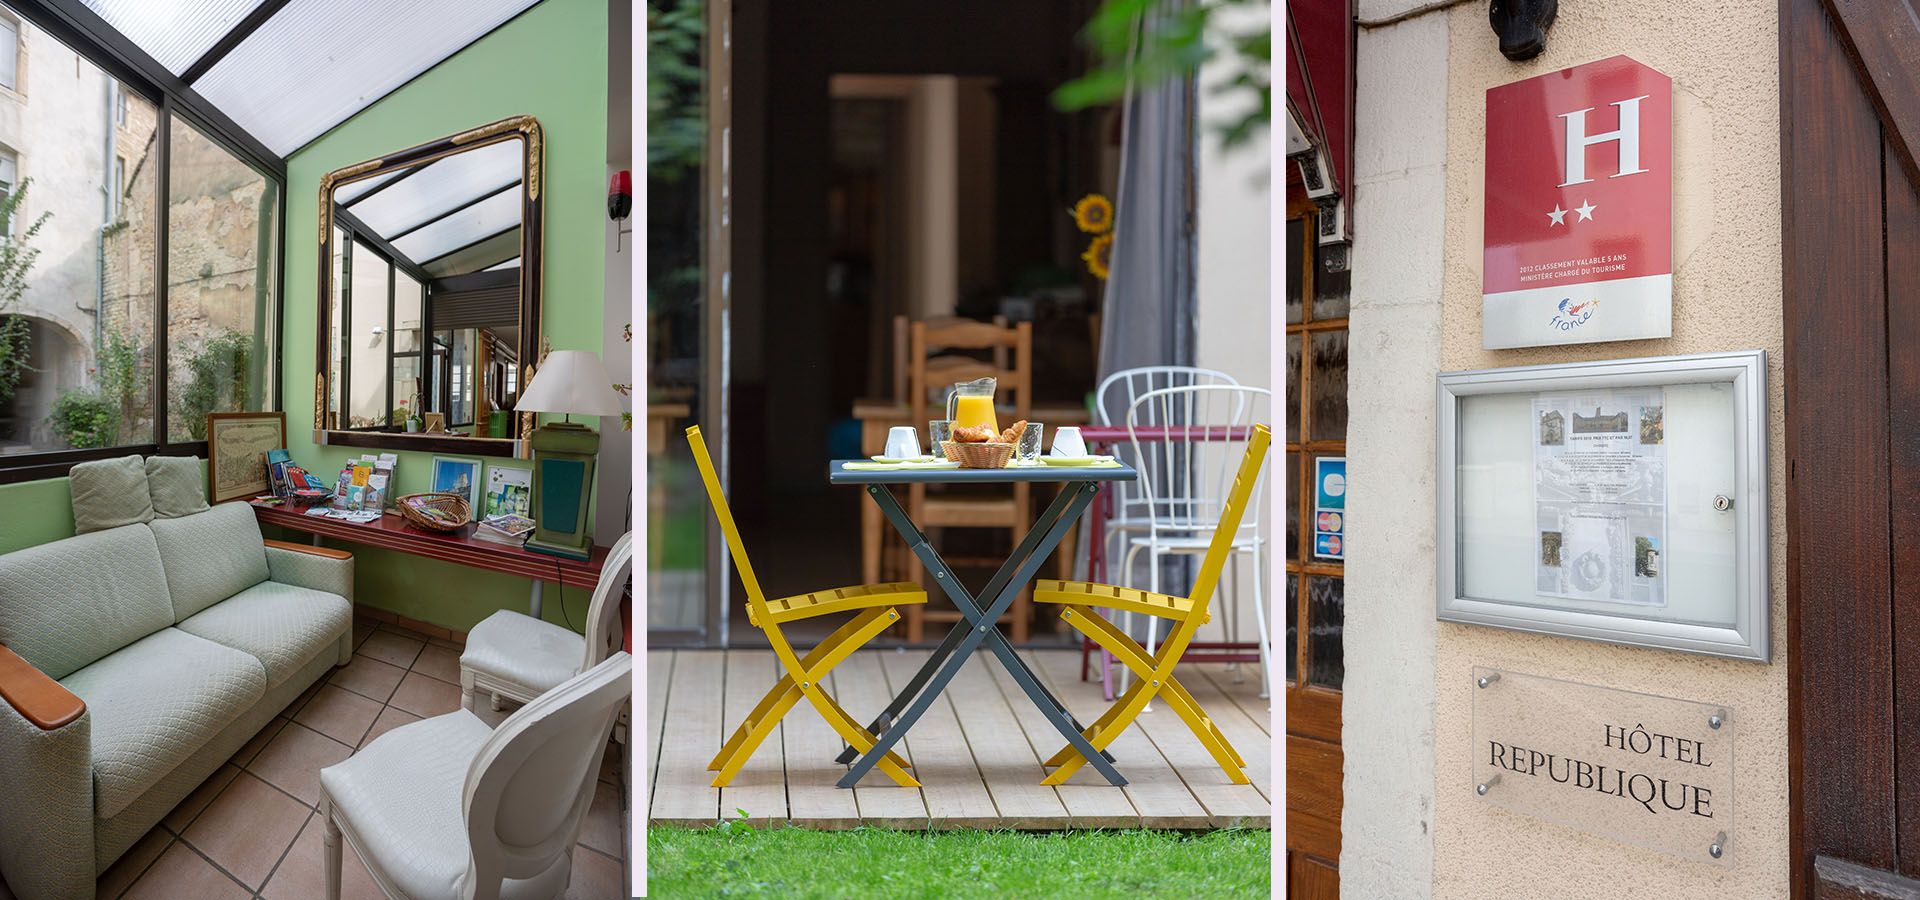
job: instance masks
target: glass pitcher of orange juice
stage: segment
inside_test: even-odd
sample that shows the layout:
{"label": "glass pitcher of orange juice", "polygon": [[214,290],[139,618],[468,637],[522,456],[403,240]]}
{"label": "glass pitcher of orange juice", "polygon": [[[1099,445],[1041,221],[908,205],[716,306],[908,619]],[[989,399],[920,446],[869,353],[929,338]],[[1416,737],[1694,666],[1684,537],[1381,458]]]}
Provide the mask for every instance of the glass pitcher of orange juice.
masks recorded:
{"label": "glass pitcher of orange juice", "polygon": [[947,416],[956,428],[986,426],[995,433],[999,433],[994,405],[994,399],[997,382],[994,377],[984,377],[973,381],[956,383],[950,388],[947,398]]}

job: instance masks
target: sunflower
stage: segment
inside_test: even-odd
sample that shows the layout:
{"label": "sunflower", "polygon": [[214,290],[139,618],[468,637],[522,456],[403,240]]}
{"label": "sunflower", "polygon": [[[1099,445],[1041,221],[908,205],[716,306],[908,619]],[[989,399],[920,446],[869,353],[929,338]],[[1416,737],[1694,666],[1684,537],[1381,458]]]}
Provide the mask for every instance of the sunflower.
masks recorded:
{"label": "sunflower", "polygon": [[1113,204],[1101,194],[1089,194],[1080,199],[1073,208],[1072,213],[1077,227],[1083,232],[1096,235],[1106,233],[1113,228]]}
{"label": "sunflower", "polygon": [[1112,247],[1115,235],[1108,233],[1094,237],[1081,257],[1086,263],[1089,272],[1097,278],[1105,280],[1109,277]]}

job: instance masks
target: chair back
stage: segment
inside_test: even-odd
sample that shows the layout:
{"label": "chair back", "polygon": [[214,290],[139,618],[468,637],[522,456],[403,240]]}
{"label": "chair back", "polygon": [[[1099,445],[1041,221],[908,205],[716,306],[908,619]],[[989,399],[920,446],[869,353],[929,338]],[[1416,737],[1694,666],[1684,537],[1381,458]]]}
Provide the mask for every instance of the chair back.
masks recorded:
{"label": "chair back", "polygon": [[723,533],[728,549],[748,596],[749,610],[755,623],[768,623],[772,622],[765,597],[749,559],[736,524],[719,481],[716,470],[698,425],[686,428],[686,433],[696,465],[699,471],[713,510]]}
{"label": "chair back", "polygon": [[[1272,394],[1264,388],[1235,385],[1193,385],[1184,387],[1164,388],[1142,394],[1128,409],[1125,421],[1129,434],[1130,461],[1140,473],[1135,504],[1130,509],[1156,534],[1175,534],[1211,530],[1222,514],[1241,450],[1251,437],[1251,426],[1268,412]],[[1247,524],[1259,528],[1258,506],[1249,511]]]}
{"label": "chair back", "polygon": [[631,698],[632,657],[622,650],[521,707],[495,729],[468,770],[462,805],[471,849],[468,875],[471,897],[481,900],[498,897],[502,879],[528,879],[546,872],[572,854],[584,816],[592,802],[599,769],[615,720]]}
{"label": "chair back", "polygon": [[632,535],[630,531],[621,536],[612,547],[604,563],[590,603],[588,612],[585,655],[580,670],[592,668],[621,646],[624,632],[620,619],[621,601],[632,575]]}
{"label": "chair back", "polygon": [[[1222,371],[1188,366],[1144,366],[1115,372],[1102,379],[1095,392],[1094,422],[1099,425],[1109,426],[1126,423],[1129,412],[1142,395],[1158,390],[1203,385],[1238,385],[1237,380]],[[1121,482],[1113,486],[1113,517],[1128,521],[1144,521],[1150,516],[1138,485]],[[1150,463],[1140,459],[1130,444],[1114,448],[1115,455],[1123,462],[1143,471]],[[1164,424],[1155,417],[1158,410],[1150,408],[1142,411],[1142,424],[1152,426]]]}
{"label": "chair back", "polygon": [[[1032,399],[1032,324],[1025,321],[1009,327],[1002,319],[992,323],[952,317],[911,323],[909,327],[907,392],[911,413],[910,424],[919,429],[934,417],[929,414],[930,392],[938,386],[990,376],[998,379],[998,389],[1012,392],[1016,419],[1030,418]],[[960,354],[940,354],[949,350],[993,350],[992,362]],[[1007,351],[1012,350],[1010,364]]]}
{"label": "chair back", "polygon": [[1257,510],[1263,464],[1271,441],[1270,429],[1265,424],[1255,424],[1252,428],[1240,461],[1228,490],[1226,503],[1190,595],[1198,612],[1204,613],[1231,552],[1233,542],[1250,506]]}

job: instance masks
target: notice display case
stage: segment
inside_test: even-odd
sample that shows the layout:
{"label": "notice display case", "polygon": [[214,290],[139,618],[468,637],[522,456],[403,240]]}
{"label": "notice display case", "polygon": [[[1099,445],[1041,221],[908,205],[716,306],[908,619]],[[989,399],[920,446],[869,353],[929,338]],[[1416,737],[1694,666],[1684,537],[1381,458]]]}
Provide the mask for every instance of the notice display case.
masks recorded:
{"label": "notice display case", "polygon": [[1770,660],[1765,353],[1744,352],[1442,373],[1439,378],[1438,493],[1438,617],[1442,620],[1753,660]]}

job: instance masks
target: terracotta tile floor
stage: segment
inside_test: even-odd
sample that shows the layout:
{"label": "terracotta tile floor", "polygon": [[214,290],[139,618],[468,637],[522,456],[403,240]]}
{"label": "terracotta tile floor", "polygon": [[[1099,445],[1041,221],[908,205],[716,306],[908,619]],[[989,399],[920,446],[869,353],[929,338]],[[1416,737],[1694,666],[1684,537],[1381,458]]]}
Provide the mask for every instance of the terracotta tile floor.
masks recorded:
{"label": "terracotta tile floor", "polygon": [[[324,897],[322,822],[317,812],[320,769],[345,759],[390,728],[459,708],[458,645],[393,626],[357,619],[355,626],[356,657],[293,703],[127,853],[97,883],[98,900],[191,897],[284,900]],[[574,854],[573,877],[567,897],[576,900],[625,897],[625,815],[618,765],[625,748],[610,744],[596,795]],[[350,849],[345,852],[343,898],[381,898],[380,892]]]}

